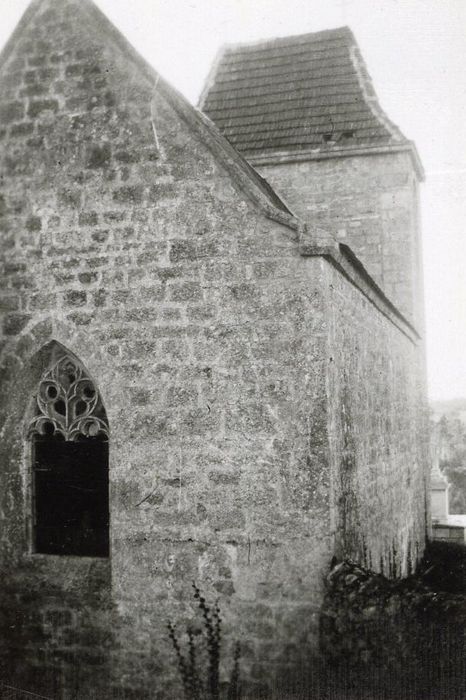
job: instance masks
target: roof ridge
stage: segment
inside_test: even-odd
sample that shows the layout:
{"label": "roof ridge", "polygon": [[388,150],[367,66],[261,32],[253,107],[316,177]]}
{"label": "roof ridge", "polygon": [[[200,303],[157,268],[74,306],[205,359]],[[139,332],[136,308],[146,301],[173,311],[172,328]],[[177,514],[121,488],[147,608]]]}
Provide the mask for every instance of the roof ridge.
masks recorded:
{"label": "roof ridge", "polygon": [[350,36],[354,39],[353,33],[350,27],[346,25],[342,26],[311,32],[266,38],[264,38],[252,41],[227,43],[222,46],[222,50],[227,51],[232,51],[243,48],[247,49],[266,48],[279,44],[284,44],[303,43],[313,38],[316,42],[327,37],[332,34],[345,36],[344,35]]}

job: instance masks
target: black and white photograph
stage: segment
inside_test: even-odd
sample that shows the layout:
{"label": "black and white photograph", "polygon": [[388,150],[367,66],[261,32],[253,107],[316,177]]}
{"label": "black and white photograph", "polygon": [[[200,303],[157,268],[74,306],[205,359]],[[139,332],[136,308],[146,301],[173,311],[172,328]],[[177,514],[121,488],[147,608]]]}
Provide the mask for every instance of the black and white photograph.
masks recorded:
{"label": "black and white photograph", "polygon": [[466,0],[92,0],[0,0],[0,700],[466,700]]}

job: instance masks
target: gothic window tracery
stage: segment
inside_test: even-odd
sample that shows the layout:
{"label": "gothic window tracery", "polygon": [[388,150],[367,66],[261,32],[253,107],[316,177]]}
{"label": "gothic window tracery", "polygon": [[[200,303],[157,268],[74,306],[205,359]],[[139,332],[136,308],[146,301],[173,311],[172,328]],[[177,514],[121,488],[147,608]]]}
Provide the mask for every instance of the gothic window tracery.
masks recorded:
{"label": "gothic window tracery", "polygon": [[109,556],[108,451],[109,428],[105,410],[99,392],[82,364],[62,347],[57,344],[52,346],[50,364],[40,379],[34,401],[34,415],[29,425],[29,437],[32,444],[34,551],[38,553],[80,556]]}
{"label": "gothic window tracery", "polygon": [[71,442],[84,438],[99,437],[103,439],[108,439],[108,425],[99,395],[91,380],[81,365],[68,355],[63,355],[44,375],[40,383],[37,395],[37,413],[30,425],[30,435],[51,436]]}

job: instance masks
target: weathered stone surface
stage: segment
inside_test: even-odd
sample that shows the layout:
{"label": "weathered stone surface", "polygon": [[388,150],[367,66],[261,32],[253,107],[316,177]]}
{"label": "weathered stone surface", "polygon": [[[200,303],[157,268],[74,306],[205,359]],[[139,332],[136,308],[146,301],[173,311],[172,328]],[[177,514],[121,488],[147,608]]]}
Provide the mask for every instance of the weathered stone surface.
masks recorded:
{"label": "weathered stone surface", "polygon": [[5,316],[3,323],[3,333],[7,336],[14,336],[19,334],[25,327],[29,321],[31,317],[26,314],[16,313]]}
{"label": "weathered stone surface", "polygon": [[349,245],[391,301],[422,331],[423,321],[423,303],[418,200],[419,181],[409,152],[351,156],[258,166],[259,170],[295,212],[313,227],[327,230],[338,240]]}
{"label": "weathered stone surface", "polygon": [[[369,322],[373,310],[369,304],[361,303],[360,294],[354,289],[349,289],[343,278],[332,268],[328,267],[330,296],[328,317],[331,354],[328,359],[329,403],[333,483],[336,515],[337,549],[376,571],[392,576],[407,575],[423,551],[427,520],[424,498],[425,468],[429,461],[423,366],[417,338],[409,338],[390,323],[386,323],[381,315]],[[384,357],[384,347],[390,347],[390,358]]]}
{"label": "weathered stone surface", "polygon": [[[192,579],[222,606],[225,640],[244,639],[243,678],[263,683],[278,674],[288,645],[306,652],[316,648],[323,579],[336,545],[352,547],[355,540],[375,557],[393,558],[398,571],[406,569],[409,543],[413,559],[422,550],[424,521],[418,489],[423,457],[412,438],[418,408],[416,347],[399,329],[323,257],[301,257],[295,229],[268,218],[226,170],[233,155],[214,156],[215,148],[182,118],[169,98],[97,21],[91,20],[85,1],[41,0],[0,71],[0,103],[7,134],[0,147],[0,216],[7,235],[1,245],[0,428],[0,567],[4,575],[1,607],[6,618],[0,660],[3,675],[47,696],[57,678],[70,695],[110,698],[130,687],[135,698],[151,697],[156,677],[158,697],[181,697],[164,620],[188,620],[193,613]],[[111,560],[32,555],[31,459],[26,425],[51,340],[58,341],[80,358],[102,394],[110,425]],[[33,147],[12,131],[26,114],[40,140]],[[349,498],[357,499],[359,522],[346,522]],[[20,91],[35,83],[42,85],[38,99]],[[382,545],[374,542],[377,527],[387,533]],[[341,487],[341,472],[346,469],[352,477]],[[349,448],[360,441],[356,456]]]}

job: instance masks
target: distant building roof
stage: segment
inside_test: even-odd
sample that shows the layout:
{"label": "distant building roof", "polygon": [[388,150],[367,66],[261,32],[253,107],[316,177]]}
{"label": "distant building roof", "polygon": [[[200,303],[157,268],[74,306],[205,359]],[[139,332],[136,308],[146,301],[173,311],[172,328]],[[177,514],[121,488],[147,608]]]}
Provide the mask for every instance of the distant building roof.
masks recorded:
{"label": "distant building roof", "polygon": [[228,46],[223,49],[213,69],[202,96],[200,107],[216,124],[232,144],[248,157],[272,152],[314,150],[325,151],[410,143],[387,117],[379,106],[370,78],[351,30],[344,27],[315,33],[281,38],[253,44]]}

